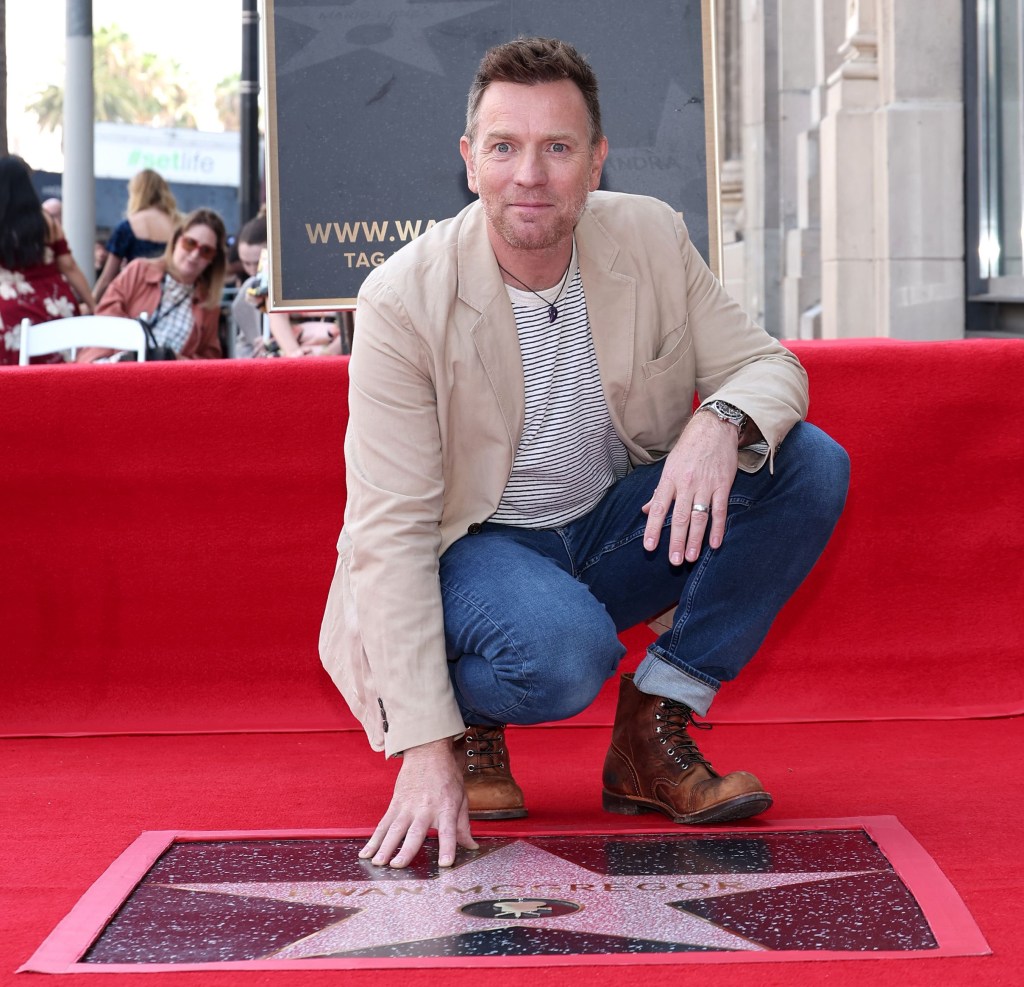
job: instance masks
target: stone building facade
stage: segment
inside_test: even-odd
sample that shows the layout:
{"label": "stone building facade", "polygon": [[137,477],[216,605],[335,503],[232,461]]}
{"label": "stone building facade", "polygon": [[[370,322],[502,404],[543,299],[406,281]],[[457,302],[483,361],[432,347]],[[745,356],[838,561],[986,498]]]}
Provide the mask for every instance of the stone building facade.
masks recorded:
{"label": "stone building facade", "polygon": [[1024,332],[1024,272],[1021,267],[1024,56],[1024,0],[718,0],[715,8],[724,283],[775,336],[794,338],[882,336],[904,339],[953,339],[975,331]]}

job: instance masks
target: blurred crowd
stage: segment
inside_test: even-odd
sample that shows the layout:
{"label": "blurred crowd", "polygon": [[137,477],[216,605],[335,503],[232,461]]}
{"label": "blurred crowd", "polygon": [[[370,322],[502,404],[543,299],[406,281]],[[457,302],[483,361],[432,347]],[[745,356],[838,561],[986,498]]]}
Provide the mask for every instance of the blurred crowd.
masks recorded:
{"label": "blurred crowd", "polygon": [[[266,215],[263,210],[230,235],[220,214],[205,207],[181,215],[170,186],[158,172],[145,168],[129,180],[124,219],[105,237],[97,237],[93,259],[73,258],[63,232],[60,199],[39,200],[28,164],[15,155],[0,157],[0,365],[18,365],[23,319],[32,324],[83,315],[112,315],[140,321],[145,329],[148,359],[289,358],[347,353],[352,331],[352,313],[266,313],[268,278]],[[31,357],[31,363],[120,362],[137,358],[134,352],[87,347],[72,353],[60,352]]]}

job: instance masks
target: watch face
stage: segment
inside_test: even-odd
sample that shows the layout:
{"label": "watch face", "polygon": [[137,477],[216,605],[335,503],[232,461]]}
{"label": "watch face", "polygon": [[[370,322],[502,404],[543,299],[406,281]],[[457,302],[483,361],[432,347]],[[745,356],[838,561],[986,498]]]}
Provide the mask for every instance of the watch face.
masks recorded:
{"label": "watch face", "polygon": [[744,425],[747,417],[744,412],[732,405],[721,401],[716,401],[707,406],[722,420],[728,421],[741,429]]}

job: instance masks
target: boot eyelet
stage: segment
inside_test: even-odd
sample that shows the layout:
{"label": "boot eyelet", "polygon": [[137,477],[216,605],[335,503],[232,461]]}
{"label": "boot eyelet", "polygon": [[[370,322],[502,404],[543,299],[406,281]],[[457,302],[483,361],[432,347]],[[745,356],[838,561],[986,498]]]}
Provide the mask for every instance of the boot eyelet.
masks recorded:
{"label": "boot eyelet", "polygon": [[467,771],[469,772],[473,772],[477,769],[476,768],[475,764],[468,764],[467,767]]}
{"label": "boot eyelet", "polygon": [[465,753],[467,757],[470,757],[475,755],[475,751],[471,749],[467,749]]}

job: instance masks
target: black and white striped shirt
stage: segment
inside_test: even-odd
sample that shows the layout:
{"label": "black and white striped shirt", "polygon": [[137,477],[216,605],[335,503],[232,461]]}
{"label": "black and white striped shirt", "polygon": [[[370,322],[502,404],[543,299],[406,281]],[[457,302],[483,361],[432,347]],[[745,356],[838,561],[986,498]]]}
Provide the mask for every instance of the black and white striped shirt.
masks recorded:
{"label": "black and white striped shirt", "polygon": [[[525,394],[525,416],[522,436],[501,501],[491,520],[496,523],[533,528],[561,527],[589,512],[613,484],[629,472],[628,452],[614,429],[603,393],[578,265],[564,296],[557,300],[557,319],[549,322],[548,305],[532,294],[508,287],[517,326],[522,357]],[[538,294],[554,301],[558,287]]]}

